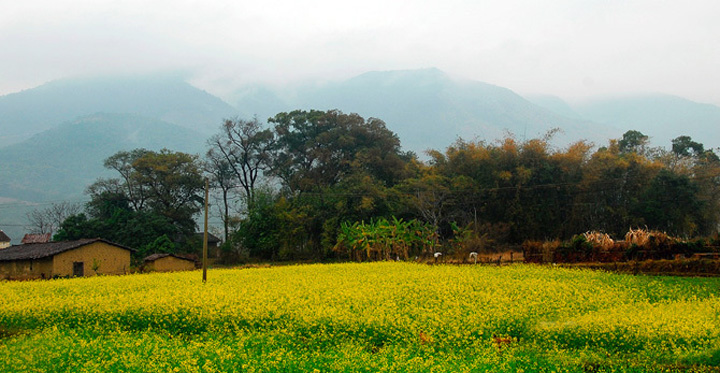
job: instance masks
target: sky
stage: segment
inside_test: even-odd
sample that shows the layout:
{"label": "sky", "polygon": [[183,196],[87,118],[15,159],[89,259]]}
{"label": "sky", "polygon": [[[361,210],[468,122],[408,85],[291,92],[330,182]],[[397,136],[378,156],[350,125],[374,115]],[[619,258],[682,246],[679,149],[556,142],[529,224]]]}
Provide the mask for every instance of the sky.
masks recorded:
{"label": "sky", "polygon": [[369,71],[403,70],[436,67],[455,77],[501,85],[522,94],[550,94],[572,101],[591,97],[643,93],[666,93],[720,106],[720,0],[444,0],[440,1],[348,0],[267,0],[263,1],[165,0],[22,0],[0,0],[0,95],[31,88],[56,79],[78,76],[167,72],[181,74],[193,84],[221,97],[246,84],[272,84],[278,86],[307,82],[342,80]]}

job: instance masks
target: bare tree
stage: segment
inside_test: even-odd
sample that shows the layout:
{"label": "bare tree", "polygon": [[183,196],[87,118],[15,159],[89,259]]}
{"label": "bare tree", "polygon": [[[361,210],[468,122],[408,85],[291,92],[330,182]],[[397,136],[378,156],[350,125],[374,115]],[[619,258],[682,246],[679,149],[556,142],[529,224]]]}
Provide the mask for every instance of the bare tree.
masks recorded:
{"label": "bare tree", "polygon": [[[147,186],[137,182],[135,165],[137,161],[151,153],[146,149],[141,148],[130,151],[121,151],[111,156],[104,161],[105,168],[117,170],[121,177],[122,181],[118,182],[116,178],[108,180],[100,179],[87,189],[91,194],[100,191],[122,191],[127,197],[133,208],[137,211],[142,210],[147,199]],[[96,190],[92,190],[93,186]]]}
{"label": "bare tree", "polygon": [[261,173],[269,167],[270,153],[275,141],[274,133],[269,129],[264,129],[261,123],[256,118],[250,121],[235,119],[225,121],[221,133],[214,136],[209,140],[209,144],[215,153],[215,157],[224,158],[231,171],[235,174],[237,181],[244,190],[248,203],[252,203],[256,183]]}
{"label": "bare tree", "polygon": [[42,209],[35,209],[27,214],[27,216],[29,223],[29,229],[31,233],[40,234],[44,234],[48,233],[53,234],[60,226],[64,220],[70,216],[78,214],[81,210],[80,204],[64,201],[59,203],[53,203],[48,208]]}
{"label": "bare tree", "polygon": [[222,152],[215,148],[210,148],[206,154],[204,165],[205,172],[210,173],[210,182],[213,189],[219,190],[220,194],[219,199],[221,203],[219,207],[224,229],[224,238],[227,243],[229,236],[230,214],[231,193],[238,185],[237,177],[229,162]]}

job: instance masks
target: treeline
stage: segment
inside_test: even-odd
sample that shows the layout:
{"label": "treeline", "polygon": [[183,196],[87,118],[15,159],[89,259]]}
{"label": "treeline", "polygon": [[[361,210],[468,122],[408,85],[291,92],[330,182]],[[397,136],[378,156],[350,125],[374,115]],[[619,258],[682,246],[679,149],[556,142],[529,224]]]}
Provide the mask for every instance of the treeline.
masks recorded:
{"label": "treeline", "polygon": [[[529,240],[568,239],[578,233],[596,229],[618,237],[632,227],[648,227],[681,237],[714,235],[720,221],[720,160],[715,152],[685,136],[674,139],[670,149],[648,147],[648,136],[634,130],[598,149],[583,140],[562,149],[551,146],[552,132],[543,138],[520,140],[510,137],[493,142],[459,140],[443,151],[429,150],[425,162],[413,153],[403,151],[398,137],[379,119],[365,119],[355,114],[315,110],[280,113],[264,124],[256,120],[228,120],[208,142],[209,148],[204,159],[166,151],[159,153],[144,151],[122,152],[106,161],[106,166],[119,172],[119,179],[100,180],[88,189],[92,199],[81,224],[64,224],[58,235],[66,239],[87,230],[91,221],[100,226],[110,219],[146,214],[134,224],[153,227],[153,231],[145,241],[132,243],[143,251],[180,250],[196,228],[188,220],[199,211],[202,174],[209,177],[217,198],[213,208],[222,216],[223,254],[228,262],[253,258],[274,260],[319,259],[357,257],[357,248],[337,241],[348,235],[346,228],[356,223],[369,227],[376,222],[415,222],[431,231],[433,239],[417,246],[417,256],[442,251],[494,251]],[[393,246],[375,257],[388,257],[407,249],[403,246]],[[121,236],[114,239],[127,244]],[[370,250],[365,257],[374,258]]]}

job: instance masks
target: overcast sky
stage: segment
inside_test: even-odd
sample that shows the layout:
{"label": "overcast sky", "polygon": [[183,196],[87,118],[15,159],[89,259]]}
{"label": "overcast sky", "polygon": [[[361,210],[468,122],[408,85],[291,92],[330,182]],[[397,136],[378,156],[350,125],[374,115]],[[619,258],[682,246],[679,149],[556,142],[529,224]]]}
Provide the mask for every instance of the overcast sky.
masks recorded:
{"label": "overcast sky", "polygon": [[344,79],[366,71],[436,67],[452,75],[504,86],[521,93],[547,93],[570,99],[599,95],[645,92],[669,93],[720,106],[720,0],[445,0],[437,1],[349,0],[268,0],[262,1],[148,0],[0,0],[0,95],[33,87],[54,79],[82,75],[168,71],[184,74],[193,84],[222,96],[241,84],[263,82],[282,84],[318,79],[329,80]]}

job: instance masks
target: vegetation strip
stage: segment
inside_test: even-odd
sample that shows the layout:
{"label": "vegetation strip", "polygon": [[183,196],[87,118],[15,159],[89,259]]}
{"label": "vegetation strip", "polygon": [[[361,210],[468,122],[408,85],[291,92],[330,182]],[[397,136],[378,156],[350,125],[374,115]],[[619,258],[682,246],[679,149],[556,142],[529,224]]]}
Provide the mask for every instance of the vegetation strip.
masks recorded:
{"label": "vegetation strip", "polygon": [[199,271],[192,272],[0,283],[0,323],[4,330],[23,331],[0,338],[0,370],[6,372],[115,371],[134,372],[157,371],[206,372],[233,371],[414,371],[425,372],[490,371],[497,372],[534,371],[708,371],[720,368],[720,279],[643,277],[535,265],[485,266],[431,266],[400,262],[355,263],[242,269],[219,269],[210,271],[207,285],[201,285]]}

